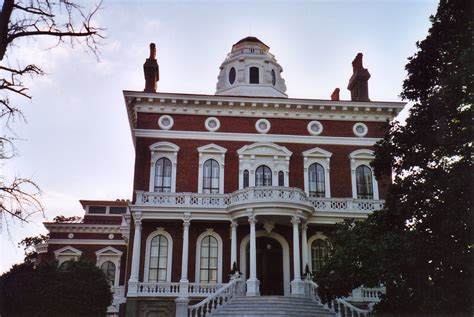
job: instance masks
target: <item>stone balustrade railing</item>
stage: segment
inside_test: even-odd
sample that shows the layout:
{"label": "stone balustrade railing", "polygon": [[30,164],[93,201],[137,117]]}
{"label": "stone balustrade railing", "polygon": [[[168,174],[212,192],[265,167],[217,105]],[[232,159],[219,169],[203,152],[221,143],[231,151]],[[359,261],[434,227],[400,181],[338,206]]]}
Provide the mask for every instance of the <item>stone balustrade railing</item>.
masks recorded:
{"label": "stone balustrade railing", "polygon": [[355,212],[366,213],[381,209],[384,202],[381,200],[368,200],[348,198],[330,198],[308,197],[306,193],[299,188],[283,187],[250,187],[227,194],[176,193],[149,192],[139,191],[136,192],[136,205],[146,206],[173,207],[203,208],[208,209],[219,209],[226,210],[227,208],[243,204],[263,202],[276,202],[293,203],[306,205],[314,208],[315,213],[324,212]]}
{"label": "stone balustrade railing", "polygon": [[[182,287],[179,282],[139,282],[137,295],[141,297],[151,296],[170,297],[175,297],[179,296],[180,292],[180,287]],[[202,297],[206,297],[216,292],[220,288],[226,284],[218,283],[188,283],[188,295],[191,296]]]}

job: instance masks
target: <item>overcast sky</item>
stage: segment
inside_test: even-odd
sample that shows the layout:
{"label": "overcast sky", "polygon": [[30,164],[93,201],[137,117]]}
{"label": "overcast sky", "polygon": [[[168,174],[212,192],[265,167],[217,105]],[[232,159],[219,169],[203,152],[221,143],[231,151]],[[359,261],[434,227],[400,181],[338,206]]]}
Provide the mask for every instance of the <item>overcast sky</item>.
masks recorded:
{"label": "overcast sky", "polygon": [[[37,63],[47,72],[46,76],[28,82],[33,100],[18,99],[28,120],[26,124],[18,122],[13,126],[20,140],[16,144],[20,156],[2,164],[3,173],[8,179],[15,175],[30,177],[40,185],[43,191],[42,201],[46,209],[46,218],[50,220],[57,215],[84,215],[78,199],[130,199],[132,194],[134,155],[122,90],[144,90],[142,66],[149,53],[149,42],[157,43],[157,57],[160,68],[159,92],[214,94],[220,65],[235,42],[249,35],[255,36],[267,44],[283,68],[289,97],[327,99],[336,86],[341,88],[341,99],[350,99],[347,83],[352,73],[351,63],[358,51],[364,53],[364,65],[372,75],[369,84],[369,96],[374,101],[399,101],[402,82],[406,75],[404,68],[408,58],[416,51],[415,43],[425,38],[430,25],[429,16],[436,11],[438,1],[375,1],[120,1],[104,1],[104,7],[96,19],[97,23],[106,29],[99,59],[82,48],[58,47],[47,51],[51,44],[47,39],[22,41],[8,52],[10,62]],[[0,272],[8,270],[12,264],[23,261],[23,251],[15,246],[24,237],[46,232],[42,224],[45,219],[38,215],[29,225],[11,221],[6,226],[4,218],[0,249]]]}

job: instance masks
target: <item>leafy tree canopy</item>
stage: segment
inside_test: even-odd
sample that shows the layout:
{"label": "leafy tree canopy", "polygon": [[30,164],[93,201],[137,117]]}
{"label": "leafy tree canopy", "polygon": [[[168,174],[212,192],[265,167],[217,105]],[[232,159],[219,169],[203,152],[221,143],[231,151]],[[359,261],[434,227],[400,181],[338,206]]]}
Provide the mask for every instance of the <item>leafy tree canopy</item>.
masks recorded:
{"label": "leafy tree canopy", "polygon": [[371,215],[363,222],[347,221],[339,226],[335,235],[332,257],[317,277],[321,296],[327,300],[339,296],[347,296],[352,289],[360,285],[375,286],[381,283],[386,286],[386,294],[380,304],[375,307],[378,314],[407,315],[472,315],[473,282],[472,233],[471,199],[473,195],[470,179],[472,172],[472,135],[471,127],[473,96],[472,37],[473,33],[472,10],[469,1],[441,0],[436,15],[431,17],[432,25],[426,39],[417,44],[418,52],[410,58],[406,68],[408,75],[403,85],[402,98],[414,102],[405,125],[395,122],[383,140],[376,144],[373,166],[377,177],[393,173],[394,181],[387,195],[384,209]]}
{"label": "leafy tree canopy", "polygon": [[77,261],[71,261],[66,266],[59,269],[56,261],[42,263],[38,265],[28,262],[13,266],[11,270],[0,277],[0,316],[29,316],[45,317],[54,316],[104,316],[112,300],[112,295],[110,287],[104,274],[94,263],[81,259]]}

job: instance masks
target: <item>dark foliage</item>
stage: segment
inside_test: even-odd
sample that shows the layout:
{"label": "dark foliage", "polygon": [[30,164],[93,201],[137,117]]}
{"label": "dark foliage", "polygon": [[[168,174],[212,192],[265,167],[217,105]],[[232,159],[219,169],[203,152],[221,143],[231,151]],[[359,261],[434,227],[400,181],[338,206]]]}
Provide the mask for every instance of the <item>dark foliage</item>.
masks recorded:
{"label": "dark foliage", "polygon": [[56,262],[42,263],[36,266],[30,262],[13,266],[11,270],[0,277],[0,314],[5,317],[14,316],[42,317],[51,316],[104,316],[107,308],[111,303],[112,295],[108,282],[103,272],[91,262],[81,259],[81,260],[68,262],[67,266],[59,269]]}
{"label": "dark foliage", "polygon": [[351,289],[360,285],[375,286],[381,283],[385,285],[387,292],[380,304],[375,307],[378,315],[455,316],[472,316],[473,283],[472,228],[471,204],[473,195],[471,186],[472,164],[472,133],[471,129],[473,94],[472,8],[469,1],[453,1],[441,0],[436,16],[431,17],[432,26],[426,39],[416,45],[419,49],[406,66],[408,76],[403,85],[402,98],[414,102],[405,126],[395,122],[386,137],[375,146],[376,157],[372,165],[377,177],[393,173],[395,178],[386,198],[385,208],[373,214],[364,222],[349,221],[339,226],[335,237],[333,254],[328,264],[317,277],[322,297],[328,300],[337,296],[347,296]]}

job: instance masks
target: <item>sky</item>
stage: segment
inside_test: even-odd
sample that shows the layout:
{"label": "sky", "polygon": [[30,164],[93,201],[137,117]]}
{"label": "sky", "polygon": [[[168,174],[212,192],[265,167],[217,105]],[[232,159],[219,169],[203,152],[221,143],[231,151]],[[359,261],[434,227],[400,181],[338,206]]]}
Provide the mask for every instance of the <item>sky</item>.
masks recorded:
{"label": "sky", "polygon": [[[105,30],[98,57],[77,45],[73,48],[66,46],[52,48],[53,42],[47,38],[21,40],[7,52],[9,63],[37,63],[47,74],[41,78],[25,79],[33,99],[13,98],[25,114],[27,123],[16,121],[12,127],[16,134],[17,157],[0,163],[1,173],[7,180],[15,176],[29,177],[41,186],[45,216],[37,214],[27,225],[3,216],[0,232],[0,273],[8,270],[12,264],[22,262],[23,250],[16,245],[25,237],[47,232],[41,222],[52,219],[57,215],[84,215],[79,199],[110,200],[132,198],[134,151],[122,90],[144,90],[143,64],[149,53],[149,43],[156,42],[160,76],[158,92],[214,94],[220,65],[235,42],[249,35],[257,37],[268,45],[282,67],[289,98],[328,99],[335,87],[341,88],[341,100],[351,99],[346,87],[352,72],[351,62],[359,51],[364,54],[364,66],[370,71],[369,94],[372,101],[399,101],[407,58],[416,52],[416,42],[424,39],[430,26],[429,16],[436,13],[437,0],[310,1],[128,1],[106,0],[94,22]],[[83,1],[84,7],[90,6],[93,1]],[[406,110],[400,114],[401,121],[407,114]]]}

